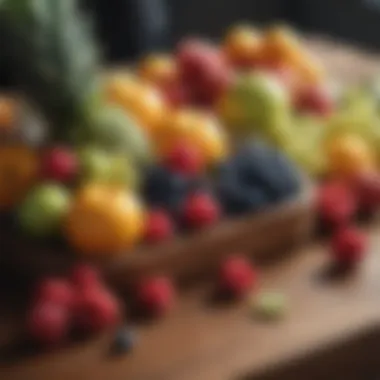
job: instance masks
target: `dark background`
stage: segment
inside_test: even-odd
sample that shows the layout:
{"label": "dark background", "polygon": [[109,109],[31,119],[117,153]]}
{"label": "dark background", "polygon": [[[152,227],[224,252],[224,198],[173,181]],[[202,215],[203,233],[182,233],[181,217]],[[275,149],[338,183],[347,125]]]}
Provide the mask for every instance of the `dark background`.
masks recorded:
{"label": "dark background", "polygon": [[147,51],[170,47],[184,35],[197,35],[220,39],[228,26],[237,22],[244,21],[264,24],[279,21],[285,21],[305,31],[325,34],[370,48],[380,49],[380,0],[106,0],[90,0],[90,9],[95,10],[94,3],[99,4],[96,10],[99,35],[108,47],[107,56],[110,60],[122,60],[126,58],[133,58]]}

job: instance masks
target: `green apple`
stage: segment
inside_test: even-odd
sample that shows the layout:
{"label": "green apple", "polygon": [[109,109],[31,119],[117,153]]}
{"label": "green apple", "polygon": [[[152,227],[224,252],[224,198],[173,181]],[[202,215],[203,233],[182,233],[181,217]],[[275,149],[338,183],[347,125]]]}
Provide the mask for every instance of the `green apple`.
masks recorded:
{"label": "green apple", "polygon": [[34,188],[27,196],[21,204],[18,210],[18,222],[23,231],[31,235],[41,237],[48,236],[57,232],[68,210],[70,203],[70,196],[68,190],[60,185],[52,183],[47,183],[45,184],[41,184]]}
{"label": "green apple", "polygon": [[79,158],[82,174],[82,178],[84,182],[100,182],[125,185],[129,188],[135,188],[139,185],[138,173],[134,164],[128,157],[119,153],[110,152],[94,146],[89,146],[79,150]]}
{"label": "green apple", "polygon": [[278,129],[283,129],[285,124],[289,122],[291,112],[289,92],[286,89],[274,75],[266,72],[259,72],[255,71],[238,76],[230,91],[229,96],[239,109],[244,120],[244,125],[248,128],[250,132],[259,132],[264,135],[274,135],[274,139]]}

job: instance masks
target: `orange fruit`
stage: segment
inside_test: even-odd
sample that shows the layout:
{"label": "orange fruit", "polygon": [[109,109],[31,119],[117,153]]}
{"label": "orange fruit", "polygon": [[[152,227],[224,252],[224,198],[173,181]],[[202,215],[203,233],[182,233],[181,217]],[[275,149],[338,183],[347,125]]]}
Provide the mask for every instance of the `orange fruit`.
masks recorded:
{"label": "orange fruit", "polygon": [[170,113],[164,121],[155,138],[157,148],[160,155],[166,155],[179,141],[186,141],[196,146],[202,153],[206,163],[211,163],[220,160],[227,152],[227,138],[216,117],[209,113],[191,109],[180,109]]}
{"label": "orange fruit", "polygon": [[36,182],[39,172],[39,158],[37,153],[29,148],[24,146],[0,146],[0,210],[8,209],[14,206],[23,199],[26,194]]}
{"label": "orange fruit", "polygon": [[326,150],[327,164],[330,172],[336,175],[346,177],[354,176],[363,173],[376,171],[376,160],[374,152],[367,142],[357,135],[349,134],[345,135],[337,136],[326,144]]}
{"label": "orange fruit", "polygon": [[17,105],[16,101],[12,98],[4,96],[0,96],[0,131],[8,131],[12,129],[14,127],[16,120]]}
{"label": "orange fruit", "polygon": [[312,56],[304,47],[296,33],[288,27],[277,26],[268,30],[264,36],[263,49],[263,60],[270,62],[280,62],[289,66],[295,73],[299,75],[300,79],[307,83],[314,84],[322,80],[324,76],[324,72],[323,68],[315,57]]}
{"label": "orange fruit", "polygon": [[97,184],[88,184],[79,190],[74,199],[65,224],[65,231],[68,242],[77,250],[83,254],[92,255],[114,255],[134,247],[142,237],[144,225],[144,213],[142,205],[139,200],[133,193],[120,188]]}
{"label": "orange fruit", "polygon": [[250,27],[241,25],[240,26],[236,26],[231,29],[226,36],[223,49],[227,57],[230,61],[234,63],[246,65],[252,64],[258,59],[262,49],[262,40],[261,36],[257,31]]}
{"label": "orange fruit", "polygon": [[115,77],[107,83],[106,90],[108,101],[113,104],[120,106],[133,116],[140,125],[149,133],[153,133],[154,131],[160,123],[165,112],[165,103],[161,95],[158,90],[149,84],[140,82],[130,77]]}
{"label": "orange fruit", "polygon": [[177,77],[177,69],[176,64],[174,60],[171,56],[162,54],[152,55],[154,54],[146,56],[139,65],[138,70],[139,76],[143,79],[149,82],[159,86],[165,85],[169,83],[174,83]]}

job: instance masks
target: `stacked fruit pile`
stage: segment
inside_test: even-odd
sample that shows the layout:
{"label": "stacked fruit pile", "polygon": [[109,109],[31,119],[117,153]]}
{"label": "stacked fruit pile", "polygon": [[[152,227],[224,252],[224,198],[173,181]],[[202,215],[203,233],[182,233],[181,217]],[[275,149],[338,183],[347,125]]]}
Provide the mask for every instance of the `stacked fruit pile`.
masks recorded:
{"label": "stacked fruit pile", "polygon": [[[11,213],[23,232],[38,238],[62,235],[74,250],[92,256],[106,256],[132,250],[141,242],[153,243],[170,238],[178,231],[199,229],[215,223],[225,216],[251,213],[294,196],[300,188],[300,177],[295,167],[274,148],[255,137],[243,144],[238,141],[238,133],[229,128],[221,115],[231,106],[244,105],[249,111],[249,124],[273,117],[282,106],[281,102],[286,93],[279,70],[273,63],[279,53],[298,69],[298,79],[303,83],[316,80],[320,72],[294,47],[288,45],[294,37],[282,28],[269,29],[261,37],[249,28],[238,28],[230,31],[222,48],[201,40],[186,40],[181,42],[172,56],[158,55],[149,56],[137,64],[137,70],[113,70],[100,74],[100,64],[94,39],[72,0],[60,0],[61,6],[55,6],[48,0],[23,1],[17,7],[12,0],[1,2],[0,15],[4,26],[5,48],[12,63],[19,71],[19,84],[30,106],[23,108],[24,98],[19,103],[5,99],[0,101],[2,132],[14,136],[0,147],[0,206],[2,211]],[[240,78],[241,70],[253,69],[252,80],[247,84]],[[263,112],[253,112],[248,103],[258,104],[262,99]]]}

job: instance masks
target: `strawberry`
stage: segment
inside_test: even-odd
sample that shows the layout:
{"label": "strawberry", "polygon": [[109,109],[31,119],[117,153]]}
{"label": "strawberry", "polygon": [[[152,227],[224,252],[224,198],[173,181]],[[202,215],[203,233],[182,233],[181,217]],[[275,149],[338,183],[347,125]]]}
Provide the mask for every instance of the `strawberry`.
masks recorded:
{"label": "strawberry", "polygon": [[173,307],[175,295],[175,291],[174,286],[169,278],[165,277],[153,277],[141,281],[138,285],[136,294],[137,302],[140,307],[140,309],[149,315],[157,316],[161,316],[165,314]]}
{"label": "strawberry", "polygon": [[223,262],[220,268],[219,273],[219,285],[221,290],[229,295],[236,297],[242,297],[256,284],[257,280],[257,274],[256,270],[252,267],[251,263],[243,257],[238,256],[234,256],[227,259]]}
{"label": "strawberry", "polygon": [[169,214],[163,210],[151,210],[148,214],[145,226],[145,241],[149,243],[155,243],[166,240],[174,235],[174,224]]}

